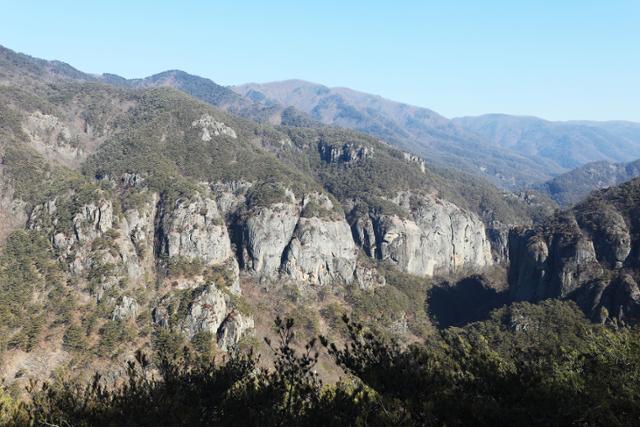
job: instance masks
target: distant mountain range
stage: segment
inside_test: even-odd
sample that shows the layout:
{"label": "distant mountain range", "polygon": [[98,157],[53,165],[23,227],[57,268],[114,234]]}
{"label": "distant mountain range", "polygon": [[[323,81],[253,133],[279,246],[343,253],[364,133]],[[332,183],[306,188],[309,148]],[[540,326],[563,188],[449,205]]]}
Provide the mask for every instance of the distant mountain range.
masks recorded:
{"label": "distant mountain range", "polygon": [[296,80],[261,84],[250,84],[233,87],[236,92],[253,100],[293,107],[307,114],[313,119],[325,124],[353,129],[364,132],[419,155],[432,164],[452,167],[486,177],[501,187],[517,188],[527,183],[544,180],[563,170],[558,168],[547,168],[512,150],[497,146],[478,134],[469,131],[431,110],[391,101],[381,97],[343,88],[330,88],[317,84]]}
{"label": "distant mountain range", "polygon": [[542,184],[535,186],[536,189],[541,191],[561,206],[568,206],[579,202],[595,190],[613,186],[626,182],[636,177],[640,176],[640,160],[626,163],[614,163],[607,161],[592,162],[560,175]]}
{"label": "distant mountain range", "polygon": [[572,169],[590,162],[601,160],[613,162],[623,162],[640,158],[640,124],[631,122],[609,122],[577,121],[553,122],[534,117],[511,116],[500,114],[492,114],[474,117],[467,117],[452,119],[455,123],[468,131],[476,133],[502,148],[512,150],[528,157],[544,162],[547,168],[560,169]]}
{"label": "distant mountain range", "polygon": [[437,168],[453,168],[484,177],[500,187],[513,190],[531,186],[540,187],[555,177],[591,162],[602,161],[621,163],[640,159],[640,124],[631,122],[604,122],[582,121],[554,122],[538,118],[496,114],[448,119],[431,110],[392,101],[381,97],[344,88],[332,88],[300,80],[291,80],[260,84],[253,83],[230,87],[221,86],[209,79],[177,70],[170,70],[140,79],[128,79],[112,74],[93,75],[80,72],[67,64],[57,61],[47,61],[15,53],[12,65],[36,70],[41,78],[45,72],[52,76],[104,83],[130,88],[172,87],[214,106],[241,117],[267,124],[308,127],[327,125],[357,130],[373,136],[386,143],[421,156],[429,164]]}
{"label": "distant mountain range", "polygon": [[170,86],[226,111],[254,120],[277,125],[312,126],[314,122],[361,131],[381,139],[385,142],[421,156],[430,164],[442,167],[452,167],[483,176],[502,188],[515,189],[534,184],[539,184],[572,169],[593,161],[626,162],[640,157],[640,124],[629,122],[604,122],[582,121],[554,122],[532,117],[525,117],[496,114],[448,119],[431,110],[392,101],[381,97],[344,88],[331,88],[318,84],[297,80],[258,84],[253,83],[231,87],[221,86],[208,79],[172,69],[146,78],[129,80],[110,74],[99,76],[102,81],[129,87],[145,87]]}
{"label": "distant mountain range", "polygon": [[499,186],[511,188],[542,181],[586,163],[599,160],[618,162],[633,160],[640,157],[640,124],[629,122],[590,122],[586,121],[552,122],[537,118],[493,114],[475,117],[448,119],[430,110],[391,101],[378,96],[363,93],[344,88],[331,88],[298,80],[261,84],[249,84],[233,87],[236,92],[250,99],[272,105],[274,101],[284,106],[291,106],[306,113],[312,118],[326,124],[355,129],[378,137],[393,144],[414,152],[435,163],[459,168],[476,174],[481,173]]}

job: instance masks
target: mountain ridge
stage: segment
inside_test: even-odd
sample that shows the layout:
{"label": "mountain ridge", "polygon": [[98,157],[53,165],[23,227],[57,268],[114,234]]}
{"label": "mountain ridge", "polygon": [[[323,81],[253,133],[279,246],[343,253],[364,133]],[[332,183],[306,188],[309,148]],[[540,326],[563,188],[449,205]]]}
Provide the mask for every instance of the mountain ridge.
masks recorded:
{"label": "mountain ridge", "polygon": [[[69,65],[58,61],[47,61],[23,55],[22,60],[31,60],[44,67],[52,76],[91,82],[103,82],[129,88],[136,87],[171,86],[217,107],[249,119],[274,125],[317,126],[316,122],[358,130],[380,138],[405,150],[421,156],[429,163],[441,167],[454,167],[485,178],[504,189],[519,189],[548,181],[555,176],[592,161],[630,161],[634,155],[640,156],[640,124],[622,121],[599,122],[578,120],[555,122],[531,116],[513,116],[506,114],[493,114],[448,119],[432,110],[388,100],[379,95],[373,95],[342,87],[333,88],[299,79],[291,79],[264,84],[250,83],[238,86],[221,86],[211,80],[176,69],[164,71],[145,78],[128,79],[112,74],[92,75],[80,72]],[[486,125],[481,125],[488,120],[500,122],[506,133],[487,132]],[[531,138],[531,122],[537,126]],[[579,150],[574,147],[578,144],[589,148]]]}
{"label": "mountain ridge", "polygon": [[621,184],[634,178],[640,176],[640,160],[624,163],[614,163],[604,160],[603,161],[591,162],[556,177],[551,180],[533,187],[542,192],[562,206],[568,206],[579,202],[585,198],[594,191],[600,189]]}

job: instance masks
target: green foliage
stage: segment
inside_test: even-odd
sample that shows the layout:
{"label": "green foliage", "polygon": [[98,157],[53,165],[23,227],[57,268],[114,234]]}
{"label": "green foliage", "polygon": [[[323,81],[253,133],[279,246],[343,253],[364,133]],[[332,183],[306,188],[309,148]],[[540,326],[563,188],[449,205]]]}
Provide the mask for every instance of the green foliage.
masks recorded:
{"label": "green foliage", "polygon": [[0,134],[9,135],[16,135],[23,136],[23,132],[21,128],[21,125],[23,118],[19,111],[2,102],[0,105]]}
{"label": "green foliage", "polygon": [[[135,362],[128,362],[128,380],[123,384],[108,388],[101,384],[100,377],[85,385],[62,380],[29,389],[30,399],[20,406],[14,404],[4,389],[0,395],[4,419],[11,425],[47,424],[88,426],[117,425],[281,425],[304,426],[337,425],[523,425],[634,425],[640,413],[640,335],[636,329],[612,329],[589,324],[570,303],[538,305],[516,304],[511,312],[497,311],[490,321],[465,329],[451,329],[427,345],[402,346],[385,340],[345,318],[349,338],[342,348],[320,336],[329,356],[350,376],[334,385],[324,387],[314,370],[320,356],[313,339],[297,351],[293,319],[277,319],[275,324],[276,342],[265,339],[274,356],[270,370],[259,366],[260,359],[251,354],[232,354],[225,364],[217,365],[173,344],[174,356],[159,356],[156,365],[161,376],[150,375],[151,362],[138,351]],[[543,327],[543,320],[569,320],[567,325],[554,325],[545,332],[547,338],[559,343],[571,338],[565,345],[550,345],[535,338],[522,347],[520,338],[529,332],[513,327],[510,314]],[[510,348],[509,352],[494,349],[485,333],[499,330]],[[207,347],[211,337],[203,334],[192,341],[194,347]],[[162,342],[174,341],[169,334]]]}
{"label": "green foliage", "polygon": [[126,211],[130,209],[141,209],[146,203],[150,202],[151,198],[151,194],[149,192],[141,191],[134,189],[129,189],[123,192],[121,196],[121,202],[122,210]]}
{"label": "green foliage", "polygon": [[333,219],[337,220],[344,217],[344,213],[338,202],[334,200],[332,201],[334,205],[333,209],[328,209],[322,206],[314,200],[310,200],[304,207],[301,214],[302,218],[314,218],[312,217]]}
{"label": "green foliage", "polygon": [[[20,328],[18,334],[10,340],[9,344],[29,351],[37,341],[45,322],[43,314],[46,308],[57,309],[52,303],[56,300],[47,301],[46,295],[53,288],[59,286],[60,268],[58,264],[52,260],[50,244],[44,235],[35,231],[16,231],[7,238],[4,249],[0,257],[0,319],[5,326],[10,329]],[[34,299],[34,295],[40,295],[39,299]]]}
{"label": "green foliage", "polygon": [[[125,173],[137,173],[146,178],[149,187],[162,193],[166,199],[174,200],[183,196],[187,197],[197,191],[197,182],[207,181],[211,182],[241,180],[253,182],[279,182],[297,192],[302,188],[315,186],[310,179],[288,167],[271,155],[250,143],[249,139],[262,132],[256,125],[236,119],[211,109],[181,93],[167,88],[160,88],[137,92],[136,105],[121,125],[121,130],[100,148],[96,154],[85,163],[83,170],[86,175],[101,177],[105,176],[118,177]],[[225,135],[214,136],[212,141],[203,141],[200,128],[191,124],[207,114],[233,128],[238,135],[237,140]]]}
{"label": "green foliage", "polygon": [[112,277],[115,273],[116,269],[116,265],[104,261],[98,257],[94,258],[87,276],[89,282],[90,290],[94,292],[97,290],[98,286],[102,284],[106,279]]}
{"label": "green foliage", "polygon": [[77,323],[72,323],[66,330],[63,338],[63,342],[65,349],[75,352],[82,352],[86,349],[87,345],[87,337],[82,327]]}
{"label": "green foliage", "polygon": [[298,304],[290,314],[291,318],[299,325],[305,333],[311,336],[317,335],[319,332],[319,320],[317,311],[310,307],[302,304]]}
{"label": "green foliage", "polygon": [[268,207],[277,203],[285,203],[290,201],[282,184],[275,182],[262,182],[251,187],[247,192],[246,196],[247,200],[247,204],[250,208],[255,207]]}
{"label": "green foliage", "polygon": [[321,316],[325,319],[332,331],[333,330],[340,330],[341,326],[345,326],[342,318],[348,313],[343,305],[336,302],[333,302],[326,305],[320,312]]}
{"label": "green foliage", "polygon": [[119,345],[125,343],[131,339],[130,331],[128,331],[123,321],[119,320],[111,320],[106,322],[100,330],[100,341],[97,350],[98,354],[105,357],[113,356],[113,354]]}
{"label": "green foliage", "polygon": [[385,277],[387,285],[393,287],[406,296],[406,304],[405,313],[407,317],[407,325],[410,331],[419,337],[427,337],[434,331],[428,316],[427,297],[427,293],[431,286],[431,284],[429,280],[401,272],[395,268],[387,266],[381,266],[381,272]]}
{"label": "green foliage", "polygon": [[152,339],[153,348],[160,359],[174,357],[179,354],[185,343],[183,335],[168,328],[157,328],[154,333]]}
{"label": "green foliage", "polygon": [[427,315],[426,297],[430,284],[428,280],[400,272],[389,266],[379,266],[387,281],[388,285],[370,290],[351,289],[346,297],[347,302],[353,307],[352,317],[358,321],[377,326],[376,332],[383,335],[388,333],[389,327],[403,318],[406,320],[409,331],[420,337],[426,337],[433,331]]}
{"label": "green foliage", "polygon": [[18,348],[29,353],[37,344],[44,327],[45,319],[43,314],[34,314],[25,319],[23,327],[9,340],[8,345],[9,348]]}
{"label": "green foliage", "polygon": [[204,269],[204,262],[199,258],[190,259],[185,257],[180,256],[170,258],[168,262],[168,277],[191,277],[202,274]]}
{"label": "green foliage", "polygon": [[215,345],[215,337],[208,331],[200,331],[195,334],[191,340],[191,343],[196,353],[201,357],[207,360],[211,360],[215,355],[216,346]]}

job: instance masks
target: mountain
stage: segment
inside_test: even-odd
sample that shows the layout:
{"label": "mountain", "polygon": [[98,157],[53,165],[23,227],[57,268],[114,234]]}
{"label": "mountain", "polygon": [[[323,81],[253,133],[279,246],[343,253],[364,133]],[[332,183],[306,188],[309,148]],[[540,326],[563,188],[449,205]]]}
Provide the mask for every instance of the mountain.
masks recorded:
{"label": "mountain", "polygon": [[303,327],[302,336],[324,335],[344,339],[344,329],[337,326],[343,314],[407,342],[422,339],[434,331],[424,302],[433,277],[504,268],[508,228],[516,224],[534,224],[550,210],[545,198],[533,193],[508,193],[472,176],[449,169],[432,169],[419,157],[352,130],[329,127],[314,121],[309,127],[273,125],[228,113],[229,105],[246,105],[236,95],[204,81],[210,101],[226,105],[224,110],[197,99],[181,90],[163,84],[185,76],[171,72],[147,84],[85,74],[65,64],[33,58],[4,49],[0,53],[0,313],[0,375],[12,382],[47,377],[55,370],[66,370],[81,376],[99,370],[109,382],[117,380],[120,367],[139,350],[152,354],[189,348],[204,354],[221,356],[242,347],[268,355],[269,348],[254,336],[273,336],[271,325],[276,315],[291,315]]}
{"label": "mountain", "polygon": [[104,74],[98,77],[103,82],[121,87],[134,88],[172,87],[216,107],[237,115],[245,117],[255,121],[277,124],[281,124],[284,109],[275,104],[258,103],[240,96],[231,89],[217,84],[209,79],[187,73],[180,70],[170,70],[140,79],[128,79],[112,74]]}
{"label": "mountain", "polygon": [[640,222],[637,214],[640,201],[640,177],[624,184],[595,192],[583,202],[568,210],[560,212],[546,222],[534,228],[517,228],[511,231],[509,242],[510,261],[509,274],[509,293],[515,300],[538,301],[549,298],[563,298],[573,300],[593,319],[603,322],[609,319],[628,322],[637,322],[640,318],[640,291],[637,283],[640,266],[638,259],[638,249],[640,245]]}
{"label": "mountain", "polygon": [[296,80],[263,84],[249,84],[228,88],[207,79],[178,70],[171,70],[141,79],[126,79],[113,74],[92,75],[81,72],[62,62],[41,60],[0,47],[4,72],[20,70],[11,74],[14,83],[19,83],[23,72],[42,81],[70,80],[89,82],[102,82],[125,88],[172,87],[225,111],[255,121],[277,125],[316,127],[322,123],[362,131],[400,148],[421,156],[435,167],[461,169],[475,175],[481,175],[501,187],[515,189],[534,184],[540,189],[540,183],[570,169],[595,161],[623,162],[640,157],[640,125],[632,122],[551,122],[536,118],[493,114],[483,116],[448,119],[428,109],[415,107],[345,88],[330,88],[317,84]]}
{"label": "mountain", "polygon": [[[574,300],[593,320],[636,322],[638,318],[636,210],[640,180],[597,193],[572,209],[558,212],[543,194],[532,191],[507,192],[456,169],[431,166],[423,159],[364,132],[327,125],[302,109],[280,111],[298,119],[295,125],[256,120],[229,112],[235,107],[256,112],[269,101],[250,94],[257,104],[204,80],[198,98],[187,93],[196,83],[175,88],[175,79],[190,78],[174,71],[144,82],[84,74],[65,64],[28,57],[6,49],[0,52],[0,362],[0,376],[14,384],[65,370],[82,379],[99,370],[108,384],[116,384],[125,363],[135,358],[137,350],[148,354],[176,354],[184,347],[202,357],[225,358],[239,349],[252,349],[268,359],[271,347],[255,337],[277,338],[271,324],[276,315],[294,318],[302,338],[321,335],[341,343],[350,336],[339,321],[344,314],[384,337],[410,343],[441,336],[437,329],[485,320],[493,310],[521,300],[535,302],[550,298]],[[318,368],[325,378],[335,378],[338,373],[326,353]]]}
{"label": "mountain", "polygon": [[[562,212],[540,191],[502,191],[475,175],[428,162],[389,140],[350,128],[338,127],[328,110],[308,113],[308,105],[287,106],[259,93],[238,94],[211,81],[174,70],[136,81],[109,75],[89,75],[60,62],[39,59],[0,49],[0,378],[0,423],[12,422],[11,413],[21,413],[21,420],[113,424],[115,419],[185,423],[185,413],[195,425],[234,414],[243,424],[248,408],[265,425],[263,414],[300,422],[300,410],[279,411],[298,389],[309,420],[340,414],[339,425],[355,413],[391,417],[389,424],[461,423],[459,414],[482,412],[491,425],[502,422],[508,409],[510,425],[530,420],[541,396],[555,403],[576,381],[575,373],[592,372],[596,362],[604,365],[583,389],[593,394],[575,394],[551,419],[580,419],[586,408],[603,407],[599,386],[621,397],[614,384],[633,391],[628,368],[637,358],[631,331],[619,326],[640,321],[638,204],[640,200],[640,179],[593,193],[586,201]],[[426,113],[378,100],[365,119],[393,133],[396,125],[384,119],[409,122]],[[434,113],[415,126],[414,134],[466,139],[467,132]],[[369,96],[344,91],[344,99],[363,109]],[[14,392],[22,384],[33,398],[20,405]],[[607,124],[621,133],[633,134],[633,125]],[[315,338],[321,335],[326,351],[315,353]],[[52,377],[62,384],[33,386]],[[552,379],[555,392],[540,388]],[[513,407],[514,397],[531,405]],[[487,405],[486,393],[500,405]],[[347,372],[349,382],[334,383]],[[606,326],[588,323],[583,314]],[[479,388],[491,388],[478,398]],[[464,391],[464,399],[450,399]]]}
{"label": "mountain", "polygon": [[548,180],[554,176],[589,162],[604,160],[617,162],[634,160],[640,153],[640,124],[628,122],[551,122],[533,117],[521,117],[495,114],[475,117],[466,117],[449,120],[433,111],[396,102],[345,88],[330,88],[318,84],[297,80],[259,84],[252,83],[233,87],[236,92],[252,100],[292,107],[325,124],[355,129],[372,135],[423,157],[434,164],[453,167],[484,176],[499,186],[512,189]]}
{"label": "mountain", "polygon": [[353,129],[364,132],[423,157],[433,164],[461,169],[473,174],[483,176],[499,186],[507,188],[519,188],[525,183],[547,179],[560,170],[541,165],[517,153],[496,146],[474,133],[467,131],[453,122],[431,110],[391,101],[381,97],[343,88],[330,88],[317,84],[296,80],[261,84],[249,84],[233,87],[235,91],[250,99],[264,99],[297,109],[325,124]]}
{"label": "mountain", "polygon": [[466,130],[480,135],[500,147],[512,150],[522,155],[537,159],[555,170],[572,169],[594,161],[626,162],[640,158],[640,124],[629,122],[599,122],[579,121],[553,122],[534,117],[513,116],[498,114],[482,115],[484,116],[455,118],[453,122]]}
{"label": "mountain", "polygon": [[545,194],[556,202],[561,206],[568,206],[578,202],[585,198],[590,193],[595,190],[616,185],[630,180],[636,177],[640,176],[640,160],[626,163],[614,163],[606,161],[593,162],[577,168],[571,171],[560,175],[540,185],[534,187]]}

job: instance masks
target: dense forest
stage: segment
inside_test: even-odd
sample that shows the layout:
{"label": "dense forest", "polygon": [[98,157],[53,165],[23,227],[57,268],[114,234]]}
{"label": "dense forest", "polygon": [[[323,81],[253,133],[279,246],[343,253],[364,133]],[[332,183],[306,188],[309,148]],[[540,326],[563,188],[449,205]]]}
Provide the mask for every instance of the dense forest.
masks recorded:
{"label": "dense forest", "polygon": [[[321,336],[306,343],[297,341],[294,320],[277,318],[274,325],[278,340],[265,339],[273,354],[273,362],[266,367],[252,351],[232,353],[224,363],[215,363],[201,353],[178,348],[149,355],[138,352],[127,365],[126,374],[115,387],[106,387],[99,374],[89,383],[70,382],[63,379],[42,383],[32,382],[24,392],[29,398],[18,401],[11,396],[17,391],[4,388],[1,397],[1,423],[9,425],[109,426],[186,425],[470,425],[508,426],[513,425],[636,425],[640,420],[640,408],[637,404],[640,392],[640,337],[637,329],[614,323],[603,325],[591,324],[573,303],[548,300],[537,305],[521,303],[494,311],[488,320],[442,331],[427,342],[405,346],[380,337],[361,325],[344,318],[349,337],[345,344],[338,345]],[[325,384],[314,370],[320,353],[327,353],[344,374],[338,382]]]}

